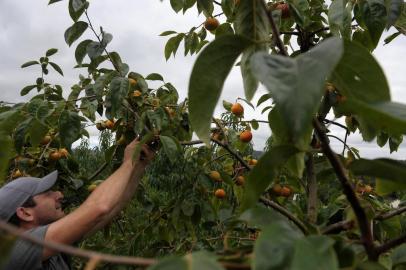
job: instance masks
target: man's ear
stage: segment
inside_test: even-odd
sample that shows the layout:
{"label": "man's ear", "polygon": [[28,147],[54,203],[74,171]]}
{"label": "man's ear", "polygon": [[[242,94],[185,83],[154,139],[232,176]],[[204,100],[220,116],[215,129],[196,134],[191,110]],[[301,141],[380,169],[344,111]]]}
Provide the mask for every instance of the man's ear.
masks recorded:
{"label": "man's ear", "polygon": [[30,222],[34,220],[33,211],[31,209],[22,207],[18,207],[16,210],[16,214],[20,220],[27,222]]}

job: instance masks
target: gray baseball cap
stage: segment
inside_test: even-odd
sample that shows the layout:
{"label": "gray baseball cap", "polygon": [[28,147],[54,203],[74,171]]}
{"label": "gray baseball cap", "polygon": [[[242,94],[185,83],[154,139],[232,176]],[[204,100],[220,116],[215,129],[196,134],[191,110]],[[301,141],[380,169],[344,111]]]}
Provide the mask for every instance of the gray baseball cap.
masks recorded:
{"label": "gray baseball cap", "polygon": [[54,171],[47,175],[42,178],[28,177],[21,177],[12,181],[8,183],[4,186],[0,188],[0,219],[8,221],[15,213],[17,208],[24,204],[24,203],[30,196],[34,196],[50,189],[55,183],[58,177],[58,171]]}

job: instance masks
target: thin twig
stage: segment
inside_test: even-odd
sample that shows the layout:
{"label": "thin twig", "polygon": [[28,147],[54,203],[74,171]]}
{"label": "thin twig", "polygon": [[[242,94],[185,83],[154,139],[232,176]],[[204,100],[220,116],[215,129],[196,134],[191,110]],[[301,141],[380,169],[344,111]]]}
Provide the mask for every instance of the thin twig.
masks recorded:
{"label": "thin twig", "polygon": [[338,230],[345,230],[353,228],[354,224],[354,221],[352,220],[344,220],[330,225],[326,227],[321,230],[322,234],[329,234]]}
{"label": "thin twig", "polygon": [[384,220],[388,219],[397,215],[399,215],[405,212],[406,212],[406,206],[396,209],[395,210],[380,214],[374,218],[377,220]]}
{"label": "thin twig", "polygon": [[303,233],[307,235],[309,233],[306,227],[300,220],[287,210],[283,207],[276,203],[264,197],[260,197],[260,202],[261,202],[265,205],[271,207],[286,217],[294,223]]}
{"label": "thin twig", "polygon": [[313,123],[316,133],[322,143],[322,147],[323,151],[329,160],[338,178],[342,185],[343,191],[353,210],[358,222],[360,228],[361,234],[361,239],[369,259],[372,261],[376,261],[378,259],[378,255],[375,248],[371,227],[365,212],[360,203],[353,187],[351,183],[348,178],[344,168],[340,160],[330,147],[328,142],[328,138],[319,121],[314,117]]}

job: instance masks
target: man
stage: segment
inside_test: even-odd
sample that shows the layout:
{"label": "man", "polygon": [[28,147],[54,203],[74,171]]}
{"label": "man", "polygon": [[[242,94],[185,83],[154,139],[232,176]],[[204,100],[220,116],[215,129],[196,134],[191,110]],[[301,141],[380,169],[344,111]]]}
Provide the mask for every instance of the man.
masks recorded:
{"label": "man", "polygon": [[[53,172],[42,178],[24,177],[12,181],[0,189],[0,218],[18,226],[29,234],[47,241],[71,245],[84,237],[101,228],[111,221],[113,217],[121,211],[124,206],[132,197],[148,163],[152,160],[154,153],[145,145],[141,146],[142,154],[140,159],[133,161],[132,156],[135,147],[139,142],[135,140],[126,147],[122,164],[113,174],[97,187],[81,205],[71,213],[66,216],[61,206],[63,196],[62,192],[50,190],[57,179],[57,171]],[[69,265],[64,256],[57,251],[32,244],[22,240],[18,240],[12,250],[9,261],[5,265],[5,270],[17,270],[56,269],[61,270],[70,269]]]}

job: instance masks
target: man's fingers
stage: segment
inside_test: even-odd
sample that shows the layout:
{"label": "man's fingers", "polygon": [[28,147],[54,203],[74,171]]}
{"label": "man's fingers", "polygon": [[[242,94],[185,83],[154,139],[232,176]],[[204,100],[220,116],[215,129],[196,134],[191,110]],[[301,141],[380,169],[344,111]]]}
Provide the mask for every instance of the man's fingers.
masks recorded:
{"label": "man's fingers", "polygon": [[155,153],[153,152],[149,146],[144,144],[144,145],[141,146],[141,150],[144,154],[148,160],[150,160],[154,157]]}

